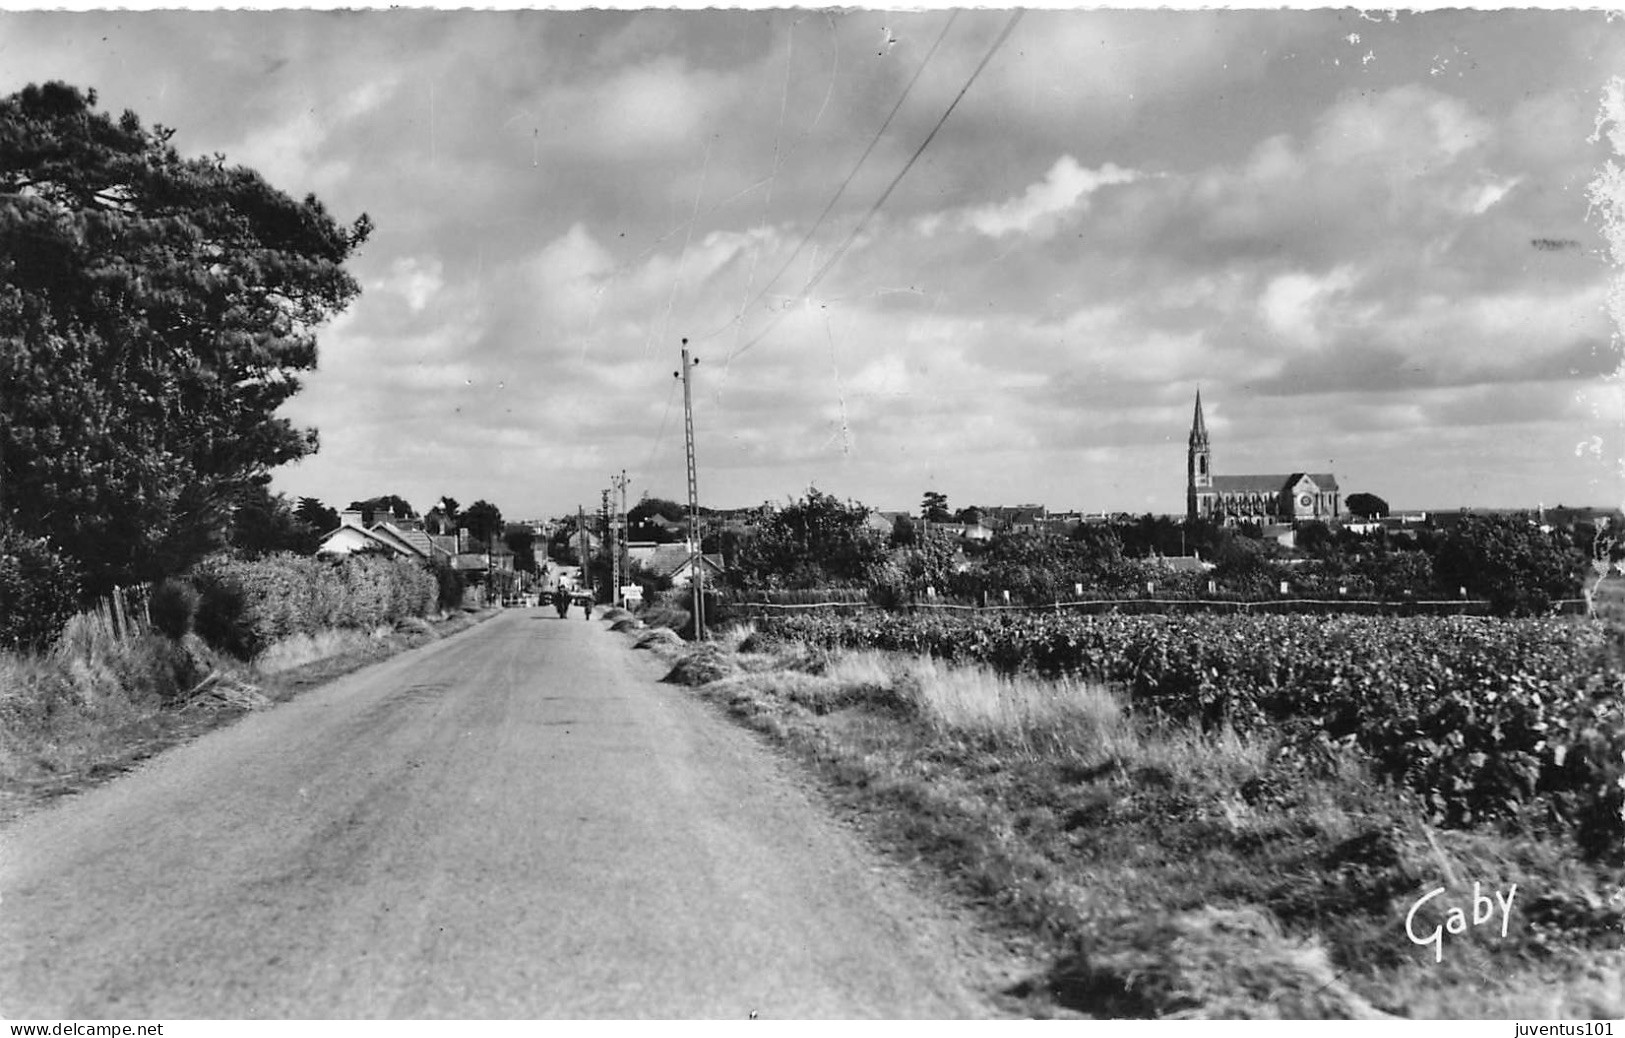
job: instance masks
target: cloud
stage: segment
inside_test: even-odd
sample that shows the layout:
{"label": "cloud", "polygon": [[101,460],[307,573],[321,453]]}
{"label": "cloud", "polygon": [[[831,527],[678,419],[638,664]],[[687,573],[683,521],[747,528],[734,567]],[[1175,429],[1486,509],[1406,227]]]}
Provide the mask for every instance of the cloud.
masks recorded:
{"label": "cloud", "polygon": [[442,261],[436,256],[421,257],[403,256],[392,261],[388,276],[367,286],[367,290],[391,293],[403,299],[414,314],[421,313],[445,286]]}
{"label": "cloud", "polygon": [[1279,275],[1267,282],[1259,301],[1259,310],[1267,328],[1290,344],[1312,346],[1323,342],[1322,329],[1334,299],[1354,286],[1355,278],[1352,267],[1344,265],[1322,276],[1298,272]]}
{"label": "cloud", "polygon": [[1092,194],[1106,186],[1131,183],[1140,178],[1140,173],[1107,163],[1097,170],[1085,169],[1069,154],[1056,161],[1042,181],[1029,186],[1021,196],[999,203],[971,208],[960,215],[959,222],[986,236],[996,238],[1011,234],[1033,234],[1043,237],[1053,233],[1068,213],[1088,211]]}

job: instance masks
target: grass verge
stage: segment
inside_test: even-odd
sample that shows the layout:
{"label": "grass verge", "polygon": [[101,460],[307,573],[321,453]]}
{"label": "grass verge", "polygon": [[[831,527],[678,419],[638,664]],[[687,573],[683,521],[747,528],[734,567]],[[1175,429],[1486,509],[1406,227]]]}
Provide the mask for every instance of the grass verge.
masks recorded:
{"label": "grass verge", "polygon": [[153,632],[119,638],[93,616],[74,617],[50,652],[24,656],[0,653],[0,824],[5,824],[58,797],[87,789],[128,771],[161,751],[230,723],[251,710],[263,709],[389,656],[460,631],[495,613],[457,613],[437,621],[414,620],[372,631],[334,630],[290,638],[270,646],[250,664],[214,651],[192,634],[177,642]]}
{"label": "grass verge", "polygon": [[[660,647],[673,663],[671,676],[804,759],[893,853],[932,866],[1005,933],[1028,943],[1047,969],[1008,992],[1030,1012],[1137,1018],[1600,1018],[1625,1014],[1625,868],[1581,856],[1573,845],[1548,837],[1495,830],[1436,830],[1406,793],[1373,779],[1356,753],[1329,743],[1318,755],[1292,752],[1276,738],[1158,726],[1129,712],[1112,688],[1000,676],[990,671],[875,653],[828,654],[793,644],[756,652],[753,639],[718,645]],[[1502,936],[1500,911],[1474,926],[1475,897],[1506,896],[1516,883]]]}

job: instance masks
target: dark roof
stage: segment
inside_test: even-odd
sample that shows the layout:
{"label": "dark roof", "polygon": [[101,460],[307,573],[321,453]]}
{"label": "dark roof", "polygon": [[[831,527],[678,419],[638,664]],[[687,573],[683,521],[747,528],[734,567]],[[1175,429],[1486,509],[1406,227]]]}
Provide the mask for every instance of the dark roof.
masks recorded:
{"label": "dark roof", "polygon": [[1301,477],[1307,475],[1317,486],[1322,492],[1330,492],[1339,490],[1335,475],[1330,473],[1295,473],[1291,478],[1295,482]]}
{"label": "dark roof", "polygon": [[373,530],[383,529],[411,547],[425,558],[431,557],[434,549],[430,536],[420,527],[403,527],[391,522],[386,521],[374,525]]}
{"label": "dark roof", "polygon": [[1249,475],[1212,476],[1212,489],[1220,493],[1259,493],[1278,494],[1284,490],[1290,477],[1284,474],[1253,474]]}
{"label": "dark roof", "polygon": [[[663,544],[656,547],[646,563],[647,568],[659,576],[672,576],[682,569],[689,559],[690,549],[684,544]],[[721,556],[714,554],[706,554],[701,557],[715,572],[720,572],[724,569]]]}
{"label": "dark roof", "polygon": [[1339,488],[1334,475],[1327,473],[1309,473],[1297,472],[1288,474],[1216,475],[1212,477],[1213,490],[1222,493],[1264,493],[1275,494],[1282,493],[1306,475],[1324,492],[1337,492]]}
{"label": "dark roof", "polygon": [[1165,569],[1175,572],[1203,572],[1212,567],[1197,556],[1158,556],[1154,561]]}

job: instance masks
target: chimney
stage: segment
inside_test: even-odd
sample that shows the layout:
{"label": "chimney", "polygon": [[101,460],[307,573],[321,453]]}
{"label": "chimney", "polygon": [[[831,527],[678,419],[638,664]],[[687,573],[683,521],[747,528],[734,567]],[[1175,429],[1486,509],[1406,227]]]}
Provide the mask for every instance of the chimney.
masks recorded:
{"label": "chimney", "polygon": [[457,550],[460,555],[465,552],[468,542],[469,533],[467,527],[459,527],[457,534],[458,539],[457,544]]}
{"label": "chimney", "polygon": [[359,510],[346,510],[340,512],[340,524],[346,526],[363,527],[363,513]]}

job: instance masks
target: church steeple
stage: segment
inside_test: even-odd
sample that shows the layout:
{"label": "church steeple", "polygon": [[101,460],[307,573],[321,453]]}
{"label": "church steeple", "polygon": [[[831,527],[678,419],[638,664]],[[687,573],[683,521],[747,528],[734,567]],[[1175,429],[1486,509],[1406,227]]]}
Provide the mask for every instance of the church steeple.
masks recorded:
{"label": "church steeple", "polygon": [[1213,481],[1210,444],[1202,409],[1199,387],[1196,393],[1192,427],[1189,435],[1187,469],[1188,478],[1187,499],[1187,517],[1193,521],[1211,514]]}

